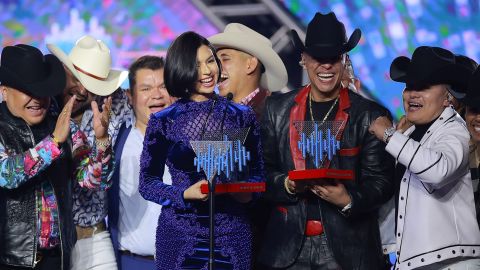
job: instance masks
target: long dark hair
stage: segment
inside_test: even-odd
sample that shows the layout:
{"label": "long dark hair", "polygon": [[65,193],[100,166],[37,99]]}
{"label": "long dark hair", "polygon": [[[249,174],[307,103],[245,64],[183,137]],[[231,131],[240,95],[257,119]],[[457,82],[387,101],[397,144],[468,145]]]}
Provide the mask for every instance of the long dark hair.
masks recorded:
{"label": "long dark hair", "polygon": [[208,46],[212,52],[219,70],[218,79],[220,78],[221,70],[220,62],[216,54],[216,50],[215,49],[206,38],[192,31],[188,31],[176,38],[169,48],[166,56],[164,74],[165,85],[170,96],[182,98],[189,98],[191,94],[195,91],[195,84],[198,79],[197,54],[197,49],[203,45]]}

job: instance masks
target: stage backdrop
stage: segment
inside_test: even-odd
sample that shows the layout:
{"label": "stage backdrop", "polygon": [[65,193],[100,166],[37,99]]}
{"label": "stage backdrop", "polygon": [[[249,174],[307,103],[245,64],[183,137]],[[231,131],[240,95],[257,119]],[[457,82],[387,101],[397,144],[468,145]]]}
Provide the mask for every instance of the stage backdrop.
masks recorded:
{"label": "stage backdrop", "polygon": [[[306,26],[316,11],[326,12],[333,10],[346,25],[348,35],[357,27],[362,30],[363,35],[359,45],[350,53],[357,75],[375,98],[386,106],[397,116],[402,115],[401,102],[402,85],[391,81],[388,76],[389,66],[392,60],[399,55],[411,55],[414,48],[420,45],[433,45],[445,47],[457,53],[465,54],[475,59],[479,59],[480,41],[479,35],[480,27],[479,0],[406,0],[402,1],[386,0],[372,0],[368,1],[356,0],[277,0]],[[55,43],[68,52],[76,39],[88,33],[106,42],[112,51],[115,66],[125,68],[137,57],[144,54],[164,54],[171,41],[182,32],[192,30],[208,36],[219,32],[188,0],[117,0],[65,1],[3,0],[0,3],[0,47],[20,43],[34,44],[46,52],[45,43]]]}
{"label": "stage backdrop", "polygon": [[58,45],[68,53],[78,38],[86,34],[90,34],[106,43],[111,50],[115,67],[127,68],[137,57],[146,54],[164,55],[170,43],[181,33],[190,30],[195,31],[207,37],[219,31],[188,0],[157,0],[153,1],[147,0],[123,1],[109,0],[69,1],[49,0],[42,1],[34,0],[1,0],[0,5],[0,43],[1,47],[18,43],[32,44],[47,52],[46,43],[52,43]]}
{"label": "stage backdrop", "polygon": [[342,1],[334,0],[281,0],[282,4],[296,16],[306,26],[318,10],[324,13],[332,10],[345,25],[347,29],[347,35],[351,34],[355,28],[360,28],[362,32],[362,38],[359,44],[351,53],[352,62],[357,75],[375,98],[389,108],[397,117],[403,114],[401,99],[402,84],[391,81],[389,77],[389,68],[393,59],[400,55],[410,56],[416,47],[423,45],[444,47],[458,54],[464,54],[478,61],[480,57],[480,24],[479,1],[475,0],[349,0]]}

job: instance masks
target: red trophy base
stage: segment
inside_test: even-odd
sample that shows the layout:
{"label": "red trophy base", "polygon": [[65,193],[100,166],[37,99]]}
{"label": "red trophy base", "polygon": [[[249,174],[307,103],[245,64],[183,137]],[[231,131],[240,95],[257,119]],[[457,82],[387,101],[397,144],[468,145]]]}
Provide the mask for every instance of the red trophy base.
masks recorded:
{"label": "red trophy base", "polygon": [[[239,183],[221,184],[217,184],[215,187],[215,192],[216,194],[221,193],[243,193],[250,192],[248,193],[257,192],[264,192],[266,187],[265,183],[261,182],[263,183]],[[209,191],[208,184],[202,184],[201,187],[201,192],[206,195]]]}
{"label": "red trophy base", "polygon": [[290,180],[295,181],[311,180],[326,179],[349,180],[354,180],[354,174],[352,170],[329,169],[323,168],[321,169],[317,169],[299,170],[289,171],[288,176]]}

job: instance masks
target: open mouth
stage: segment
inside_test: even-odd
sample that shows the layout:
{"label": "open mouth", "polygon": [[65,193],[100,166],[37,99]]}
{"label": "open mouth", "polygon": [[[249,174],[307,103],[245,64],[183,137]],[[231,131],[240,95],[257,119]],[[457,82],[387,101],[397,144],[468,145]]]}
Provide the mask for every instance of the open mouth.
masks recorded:
{"label": "open mouth", "polygon": [[215,82],[214,83],[214,78],[211,76],[210,75],[209,77],[199,80],[202,86],[207,88],[212,87],[214,86]]}
{"label": "open mouth", "polygon": [[473,129],[476,133],[480,133],[480,124],[472,124]]}
{"label": "open mouth", "polygon": [[410,111],[416,111],[421,109],[422,107],[423,109],[423,105],[419,103],[413,102],[409,102],[408,105]]}
{"label": "open mouth", "polygon": [[44,111],[44,107],[39,105],[35,105],[31,106],[27,106],[26,108],[30,114],[35,115],[39,115],[43,113]]}
{"label": "open mouth", "polygon": [[330,81],[334,78],[334,74],[332,73],[317,73],[317,76],[321,81],[326,82]]}
{"label": "open mouth", "polygon": [[151,112],[156,112],[160,111],[168,106],[168,104],[164,103],[157,103],[159,104],[155,104],[148,106],[148,107]]}
{"label": "open mouth", "polygon": [[222,82],[229,79],[228,75],[222,73],[220,77],[220,80],[218,81]]}

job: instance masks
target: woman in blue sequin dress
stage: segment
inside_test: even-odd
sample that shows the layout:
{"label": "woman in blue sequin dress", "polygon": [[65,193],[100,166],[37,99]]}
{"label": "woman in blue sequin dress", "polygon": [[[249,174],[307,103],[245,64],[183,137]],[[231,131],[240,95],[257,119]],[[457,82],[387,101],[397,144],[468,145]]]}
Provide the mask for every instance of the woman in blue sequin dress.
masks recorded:
{"label": "woman in blue sequin dress", "polygon": [[[244,173],[237,174],[237,181],[259,182],[264,180],[263,163],[261,150],[259,128],[253,111],[248,107],[236,104],[216,95],[214,89],[220,74],[220,63],[216,57],[214,49],[205,38],[193,32],[186,32],[177,38],[167,52],[165,71],[165,83],[170,95],[180,98],[177,102],[165,109],[151,116],[147,129],[141,159],[140,184],[140,193],[146,199],[164,205],[158,221],[156,240],[156,269],[207,269],[209,249],[208,195],[200,192],[200,185],[206,183],[204,172],[197,172],[194,162],[195,155],[189,141],[198,140],[210,132],[243,128],[250,128],[244,144],[251,157]],[[215,235],[215,269],[249,270],[251,258],[251,230],[245,202],[252,198],[252,194],[224,194],[216,196]],[[163,184],[164,163],[168,166],[172,179],[172,185]],[[233,182],[222,174],[217,179],[217,183]]]}

